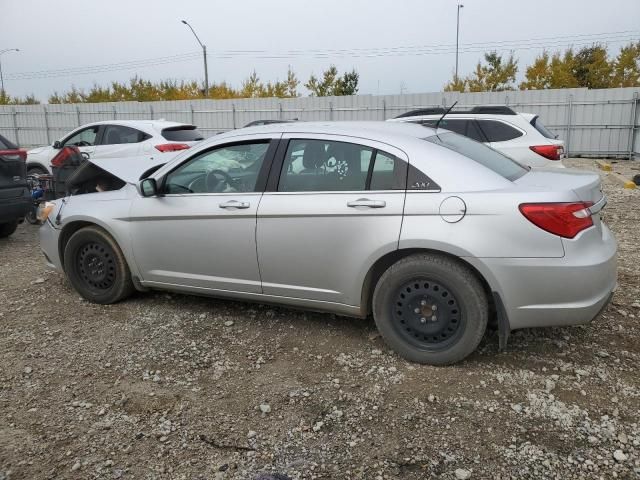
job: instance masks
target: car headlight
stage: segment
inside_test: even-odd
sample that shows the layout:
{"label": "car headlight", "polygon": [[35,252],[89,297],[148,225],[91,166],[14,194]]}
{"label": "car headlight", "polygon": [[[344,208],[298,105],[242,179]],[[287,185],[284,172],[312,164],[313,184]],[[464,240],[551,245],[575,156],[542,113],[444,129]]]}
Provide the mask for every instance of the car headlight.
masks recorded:
{"label": "car headlight", "polygon": [[47,201],[39,204],[36,216],[38,220],[42,222],[46,221],[50,214],[52,213],[56,206],[56,203]]}

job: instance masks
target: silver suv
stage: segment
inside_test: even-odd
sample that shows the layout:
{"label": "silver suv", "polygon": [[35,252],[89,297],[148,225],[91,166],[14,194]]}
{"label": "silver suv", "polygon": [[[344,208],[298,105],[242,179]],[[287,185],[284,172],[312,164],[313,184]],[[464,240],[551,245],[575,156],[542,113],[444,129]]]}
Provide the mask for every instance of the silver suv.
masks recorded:
{"label": "silver suv", "polygon": [[[161,289],[279,304],[360,317],[372,314],[385,341],[401,355],[413,361],[443,365],[461,360],[475,350],[491,317],[497,320],[503,342],[511,329],[587,323],[606,305],[616,284],[616,241],[598,215],[605,204],[598,174],[557,171],[532,171],[482,144],[456,134],[413,125],[386,122],[336,123],[284,123],[242,129],[218,135],[193,147],[139,181],[148,162],[102,162],[94,179],[87,168],[74,188],[81,193],[46,206],[41,216],[47,220],[41,229],[41,247],[50,265],[66,274],[73,287],[85,298],[96,303],[112,303],[124,299],[136,290]],[[89,193],[107,170],[120,176],[110,191]]]}

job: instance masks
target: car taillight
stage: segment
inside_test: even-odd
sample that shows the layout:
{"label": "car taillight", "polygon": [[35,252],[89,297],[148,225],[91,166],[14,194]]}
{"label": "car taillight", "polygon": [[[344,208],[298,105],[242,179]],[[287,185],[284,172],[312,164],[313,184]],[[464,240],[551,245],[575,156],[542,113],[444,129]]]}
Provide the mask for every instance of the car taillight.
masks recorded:
{"label": "car taillight", "polygon": [[57,167],[63,167],[72,156],[77,155],[81,155],[79,148],[75,146],[65,146],[60,150],[58,154],[53,157],[51,161],[51,165]]}
{"label": "car taillight", "polygon": [[155,146],[155,148],[161,152],[170,152],[183,150],[191,148],[190,147],[190,146],[186,144],[180,143],[171,143],[167,144],[160,144]]}
{"label": "car taillight", "polygon": [[18,153],[19,157],[24,161],[26,161],[27,157],[27,151],[23,149],[19,149],[17,153]]}
{"label": "car taillight", "polygon": [[593,204],[593,202],[577,202],[573,203],[529,203],[520,205],[519,209],[526,218],[541,229],[565,238],[573,238],[581,231],[593,226],[593,221],[589,209]]}
{"label": "car taillight", "polygon": [[564,152],[564,147],[557,145],[540,145],[538,146],[529,146],[530,150],[550,160],[560,160],[561,156]]}
{"label": "car taillight", "polygon": [[12,149],[10,150],[0,150],[0,155],[11,156],[17,156],[22,160],[26,160],[27,156],[27,154],[26,150],[20,149]]}

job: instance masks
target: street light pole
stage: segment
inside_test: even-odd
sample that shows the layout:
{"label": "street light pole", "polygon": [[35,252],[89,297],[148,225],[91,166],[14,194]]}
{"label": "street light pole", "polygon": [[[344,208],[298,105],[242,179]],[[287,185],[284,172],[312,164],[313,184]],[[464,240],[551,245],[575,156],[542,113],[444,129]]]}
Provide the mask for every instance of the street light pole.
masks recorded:
{"label": "street light pole", "polygon": [[460,10],[465,6],[463,5],[458,2],[457,9],[457,16],[456,39],[456,47],[455,80],[456,85],[458,81],[458,65],[459,51],[458,53],[459,47],[459,36],[460,14]]}
{"label": "street light pole", "polygon": [[200,45],[203,51],[204,67],[205,81],[205,85],[204,92],[205,96],[207,98],[209,89],[208,75],[207,56],[206,47],[200,40],[192,26],[185,20],[182,20],[182,23],[188,26],[194,35],[196,39]]}
{"label": "street light pole", "polygon": [[[1,58],[0,59],[0,90],[4,96],[5,91],[2,71]],[[14,51],[19,53],[19,49],[11,48],[12,49],[8,49],[0,50],[0,56],[5,53]]]}

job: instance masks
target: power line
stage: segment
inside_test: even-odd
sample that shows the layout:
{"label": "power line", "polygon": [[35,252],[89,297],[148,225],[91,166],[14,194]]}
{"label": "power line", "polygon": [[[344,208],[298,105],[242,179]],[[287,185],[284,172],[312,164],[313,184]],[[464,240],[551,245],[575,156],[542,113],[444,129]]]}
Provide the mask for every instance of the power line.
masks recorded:
{"label": "power line", "polygon": [[[288,50],[280,52],[271,52],[267,50],[230,50],[218,51],[208,55],[213,58],[222,59],[247,58],[262,59],[323,58],[362,58],[420,56],[450,54],[455,51],[455,44],[442,44],[438,45],[419,45],[373,48]],[[640,32],[631,30],[627,31],[531,38],[533,39],[490,42],[478,42],[461,44],[460,53],[475,53],[490,50],[501,51],[513,51],[590,45],[596,43],[605,44],[630,42],[638,39]],[[7,75],[6,80],[23,80],[51,78],[137,69],[167,64],[198,60],[202,57],[200,52],[190,52],[182,54],[139,60],[99,65],[27,72],[19,72]]]}

